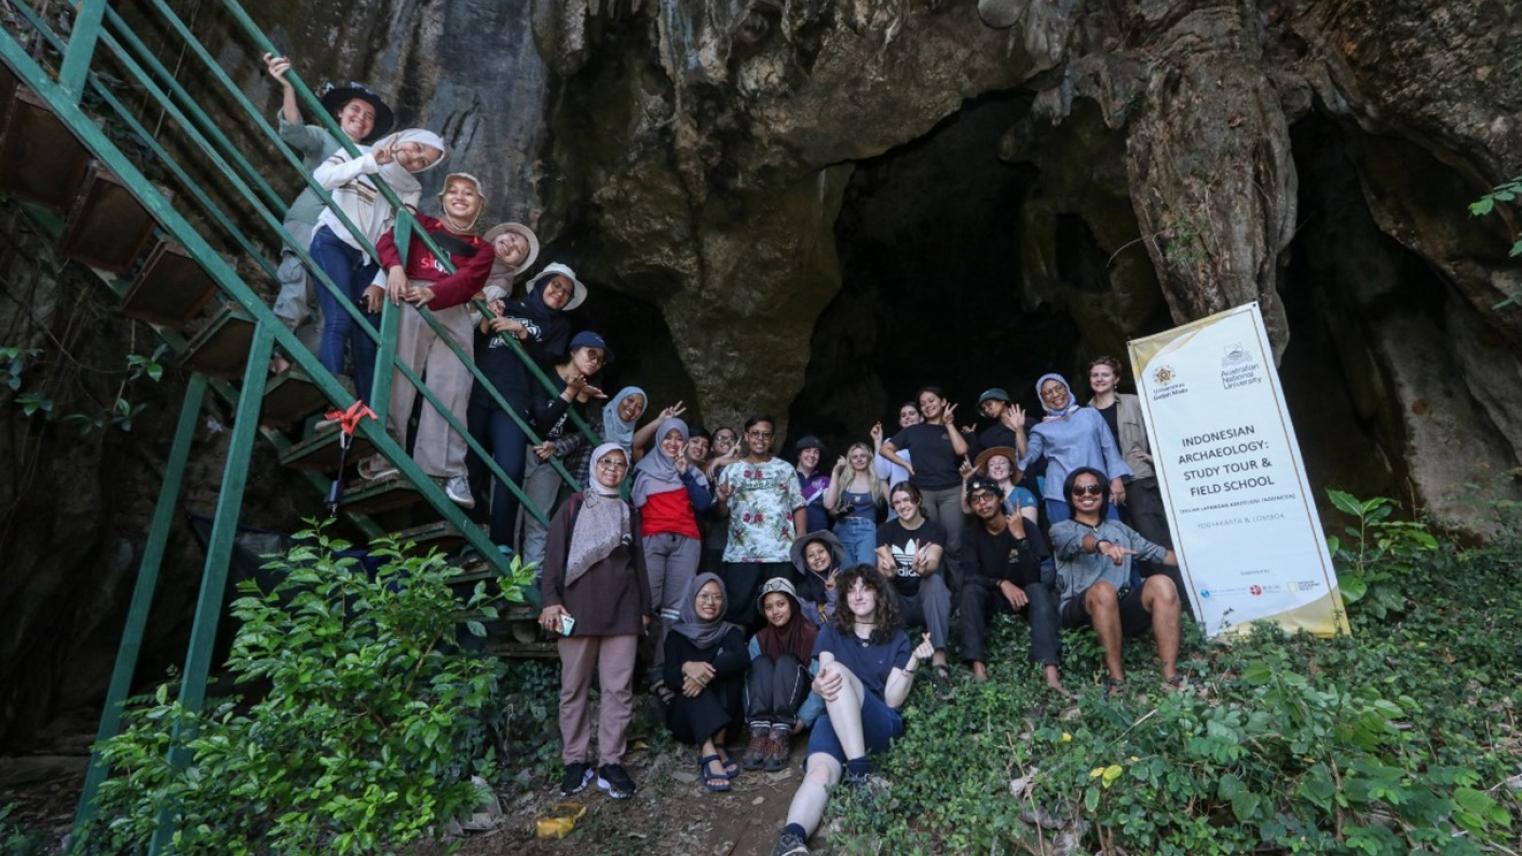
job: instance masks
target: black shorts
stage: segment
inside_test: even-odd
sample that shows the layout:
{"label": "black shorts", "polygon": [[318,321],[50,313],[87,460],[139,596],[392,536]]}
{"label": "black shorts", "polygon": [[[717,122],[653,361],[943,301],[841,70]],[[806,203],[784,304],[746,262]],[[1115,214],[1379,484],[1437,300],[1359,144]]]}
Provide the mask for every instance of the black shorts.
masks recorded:
{"label": "black shorts", "polygon": [[[1119,594],[1118,609],[1124,635],[1128,637],[1139,635],[1151,628],[1151,614],[1143,607],[1141,588],[1123,590]],[[1092,618],[1086,608],[1083,596],[1079,595],[1067,601],[1059,611],[1063,628],[1092,626]]]}

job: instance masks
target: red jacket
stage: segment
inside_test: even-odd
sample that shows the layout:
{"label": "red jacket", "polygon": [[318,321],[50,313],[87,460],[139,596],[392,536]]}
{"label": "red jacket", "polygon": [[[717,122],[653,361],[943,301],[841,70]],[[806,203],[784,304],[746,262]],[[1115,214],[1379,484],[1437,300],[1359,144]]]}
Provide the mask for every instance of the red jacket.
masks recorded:
{"label": "red jacket", "polygon": [[[436,311],[465,303],[483,287],[494,262],[493,247],[476,235],[462,235],[449,232],[441,220],[422,214],[415,214],[419,226],[430,233],[449,255],[456,272],[447,275],[415,232],[411,235],[406,272],[408,279],[427,280],[436,295],[427,307]],[[377,246],[383,270],[387,271],[402,264],[392,230],[388,230],[381,238]],[[451,249],[439,237],[451,243],[460,242],[475,248],[469,254]]]}

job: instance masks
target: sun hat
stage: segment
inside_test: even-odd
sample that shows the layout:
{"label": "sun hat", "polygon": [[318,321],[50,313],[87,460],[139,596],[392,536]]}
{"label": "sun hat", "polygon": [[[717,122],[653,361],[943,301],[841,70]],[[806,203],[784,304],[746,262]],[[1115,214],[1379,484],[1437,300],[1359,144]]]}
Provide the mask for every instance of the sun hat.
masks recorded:
{"label": "sun hat", "polygon": [[375,112],[374,124],[370,134],[358,142],[368,144],[389,133],[395,122],[394,113],[377,94],[361,83],[352,81],[341,84],[326,83],[319,93],[319,99],[325,109],[336,118],[340,110],[351,100],[360,99],[371,105]]}
{"label": "sun hat", "polygon": [[980,472],[986,472],[986,464],[990,458],[997,455],[1006,457],[1010,461],[1012,470],[1018,469],[1019,455],[1014,448],[1007,446],[996,446],[985,449],[978,454],[974,461],[974,470]]}
{"label": "sun hat", "polygon": [[551,263],[541,270],[528,285],[527,293],[532,293],[540,284],[557,275],[564,276],[573,283],[573,295],[562,311],[570,311],[576,309],[585,301],[587,294],[587,288],[577,277],[575,273],[569,266],[559,263]]}
{"label": "sun hat", "polygon": [[530,267],[536,260],[540,250],[539,242],[534,232],[528,226],[515,222],[503,222],[490,227],[482,236],[483,241],[490,244],[499,236],[508,232],[517,233],[525,239],[528,245],[528,251],[521,263],[514,268],[510,268],[500,260],[495,260],[487,280],[488,284],[504,288],[506,292],[511,293],[511,281]]}

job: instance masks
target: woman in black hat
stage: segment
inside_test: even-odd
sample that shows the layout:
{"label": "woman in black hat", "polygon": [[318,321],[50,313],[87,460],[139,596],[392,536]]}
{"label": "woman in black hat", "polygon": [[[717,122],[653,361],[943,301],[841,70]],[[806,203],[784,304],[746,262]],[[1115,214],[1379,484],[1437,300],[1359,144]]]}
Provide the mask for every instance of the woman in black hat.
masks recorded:
{"label": "woman in black hat", "polygon": [[[302,170],[309,175],[342,145],[322,124],[310,125],[303,122],[293,86],[285,77],[291,66],[288,58],[265,54],[263,58],[268,72],[282,87],[281,109],[276,114],[279,137],[302,159]],[[392,111],[377,94],[361,84],[352,82],[342,86],[329,88],[320,99],[347,138],[356,145],[366,145],[389,132],[395,122]],[[274,313],[310,347],[316,348],[319,326],[313,310],[315,297],[308,274],[296,254],[288,247],[282,253],[277,275],[280,288],[273,307]],[[290,203],[283,226],[297,245],[305,249],[310,243],[323,204],[309,186]],[[271,368],[282,372],[290,366],[283,356],[276,355]]]}
{"label": "woman in black hat", "polygon": [[806,528],[810,531],[829,528],[829,515],[824,499],[830,480],[829,473],[820,471],[820,463],[824,447],[822,441],[812,435],[805,435],[795,443],[796,460],[795,464],[802,493],[805,500]]}

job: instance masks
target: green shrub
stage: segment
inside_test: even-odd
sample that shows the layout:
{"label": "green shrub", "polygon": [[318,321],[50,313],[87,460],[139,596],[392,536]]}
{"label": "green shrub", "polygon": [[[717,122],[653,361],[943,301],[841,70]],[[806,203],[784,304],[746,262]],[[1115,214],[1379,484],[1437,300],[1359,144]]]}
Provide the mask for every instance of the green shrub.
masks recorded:
{"label": "green shrub", "polygon": [[1370,582],[1366,599],[1350,612],[1354,635],[1325,641],[1264,626],[1241,638],[1209,643],[1187,627],[1180,668],[1190,679],[1188,692],[1162,692],[1150,636],[1126,645],[1127,692],[1108,702],[1094,682],[1103,674],[1103,659],[1091,632],[1065,633],[1064,681],[1080,691],[1076,705],[1043,689],[1038,671],[1025,662],[1027,630],[1022,620],[1005,620],[997,634],[989,684],[962,683],[952,703],[937,702],[921,687],[906,708],[907,733],[881,763],[889,785],[832,801],[834,844],[841,852],[997,852],[1146,854],[1333,853],[1337,854],[1512,853],[1518,840],[1518,798],[1503,782],[1519,773],[1517,652],[1522,651],[1522,612],[1516,556],[1503,548],[1454,550],[1413,524],[1394,524],[1384,507],[1347,498],[1365,513],[1362,545],[1339,549],[1344,573],[1357,572]]}
{"label": "green shrub", "polygon": [[[496,759],[489,725],[497,713],[500,664],[493,658],[465,653],[455,644],[467,634],[482,636],[503,600],[517,600],[530,575],[519,566],[502,586],[479,583],[464,601],[447,584],[454,571],[438,556],[406,557],[391,543],[374,552],[385,562],[372,576],[354,559],[335,556],[350,546],[319,531],[301,533],[294,549],[264,566],[285,578],[269,593],[245,582],[231,610],[239,625],[226,668],[253,696],[209,702],[204,714],[192,714],[171,699],[171,686],[161,685],[147,705],[128,712],[123,733],[100,747],[113,775],[99,791],[99,810],[79,849],[93,854],[142,852],[162,810],[178,813],[174,853],[371,853],[413,841],[444,821],[469,812],[480,800],[470,776],[491,776]],[[189,763],[170,762],[171,733],[183,735]]]}

